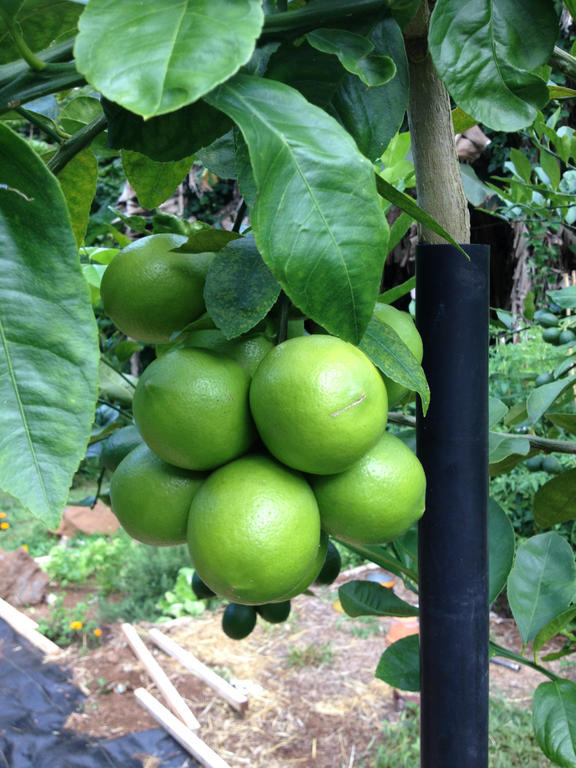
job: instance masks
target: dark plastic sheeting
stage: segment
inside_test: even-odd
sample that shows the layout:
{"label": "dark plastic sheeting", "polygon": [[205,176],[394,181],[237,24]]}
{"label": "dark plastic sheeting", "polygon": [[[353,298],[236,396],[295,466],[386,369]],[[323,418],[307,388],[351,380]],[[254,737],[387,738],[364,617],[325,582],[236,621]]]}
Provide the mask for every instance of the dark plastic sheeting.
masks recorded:
{"label": "dark plastic sheeting", "polygon": [[43,662],[42,654],[0,619],[0,768],[142,768],[142,761],[133,756],[139,754],[151,755],[160,759],[163,768],[198,768],[199,764],[160,728],[131,734],[111,740],[96,740],[63,728],[69,714],[77,710],[85,696],[71,683],[67,670],[59,665]]}

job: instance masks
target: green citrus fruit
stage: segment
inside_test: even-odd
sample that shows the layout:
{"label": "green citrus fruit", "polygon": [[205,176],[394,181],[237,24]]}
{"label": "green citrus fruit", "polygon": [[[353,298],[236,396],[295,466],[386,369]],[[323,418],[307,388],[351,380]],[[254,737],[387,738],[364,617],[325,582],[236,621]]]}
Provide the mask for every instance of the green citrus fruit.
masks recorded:
{"label": "green citrus fruit", "polygon": [[238,640],[243,639],[251,633],[256,625],[257,615],[255,608],[251,606],[242,604],[230,603],[226,608],[222,617],[222,628],[225,634],[230,638]]}
{"label": "green citrus fruit", "polygon": [[186,542],[187,522],[191,501],[205,480],[206,474],[186,471],[165,463],[143,444],[136,448],[123,459],[112,476],[110,487],[112,509],[126,532],[134,538],[147,544],[165,546]]}
{"label": "green citrus fruit", "polygon": [[195,571],[192,578],[191,588],[195,596],[199,599],[208,599],[216,595],[200,578]]}
{"label": "green citrus fruit", "polygon": [[273,624],[281,623],[287,620],[291,610],[291,604],[289,600],[281,602],[265,604],[256,607],[257,613],[266,621]]}
{"label": "green citrus fruit", "polygon": [[542,332],[542,337],[544,341],[551,344],[558,345],[561,331],[558,327],[545,327]]}
{"label": "green citrus fruit", "polygon": [[384,430],[387,418],[387,398],[385,386],[378,371],[365,354],[349,343],[329,335],[310,335],[290,339],[275,347],[262,361],[253,378],[250,390],[250,406],[259,433],[268,450],[287,466],[310,473],[327,474],[340,472],[354,463],[376,442]]}
{"label": "green citrus fruit", "polygon": [[559,325],[559,318],[553,313],[547,310],[537,310],[534,314],[534,320],[544,327],[554,327]]}
{"label": "green citrus fruit", "polygon": [[340,553],[332,541],[330,541],[327,550],[326,557],[321,570],[316,579],[316,583],[322,585],[328,585],[333,583],[338,576],[340,572],[342,564]]}
{"label": "green citrus fruit", "polygon": [[[377,302],[374,311],[375,317],[389,325],[402,340],[419,363],[423,361],[423,347],[422,340],[410,313],[399,310],[389,305]],[[387,390],[389,406],[396,404],[408,393],[408,389],[382,374]]]}
{"label": "green citrus fruit", "polygon": [[188,544],[192,561],[202,580],[217,594],[231,601],[255,605],[280,601],[307,576],[317,557],[320,537],[320,519],[314,495],[303,477],[265,456],[251,455],[241,458],[218,469],[211,474],[192,502],[188,523]]}
{"label": "green citrus fruit", "polygon": [[557,474],[563,471],[562,465],[558,459],[555,456],[549,455],[542,458],[542,470],[547,472],[551,474]]}
{"label": "green citrus fruit", "polygon": [[559,344],[564,344],[573,343],[576,339],[576,335],[573,331],[569,329],[565,329],[559,334],[558,341]]}
{"label": "green citrus fruit", "polygon": [[542,373],[535,379],[534,386],[537,387],[550,383],[554,381],[554,377],[552,371],[547,371]]}
{"label": "green citrus fruit", "polygon": [[250,377],[252,377],[261,361],[273,348],[273,343],[263,335],[248,335],[231,340],[226,339],[223,333],[216,329],[192,331],[188,336],[185,345],[187,347],[210,349],[235,360],[246,370]]}
{"label": "green citrus fruit", "polygon": [[117,430],[108,438],[103,442],[100,456],[103,466],[113,472],[126,455],[143,442],[142,438],[135,425],[128,425]]}
{"label": "green citrus fruit", "polygon": [[169,341],[172,334],[180,330],[201,315],[205,308],[203,293],[205,278],[211,255],[177,253],[172,251],[186,242],[187,236],[172,234],[158,234],[142,238],[129,245],[117,255],[105,270],[101,284],[101,294],[104,310],[120,330],[128,336],[139,341],[150,343],[163,343]]}
{"label": "green citrus fruit", "polygon": [[333,536],[349,543],[365,545],[386,543],[405,532],[424,512],[426,480],[422,466],[412,451],[399,439],[389,433],[385,433],[374,447],[353,466],[339,475],[311,478],[311,483],[319,505],[323,529]]}
{"label": "green citrus fruit", "polygon": [[315,558],[304,577],[299,581],[297,585],[282,597],[283,600],[291,600],[309,588],[316,580],[325,560],[329,541],[328,535],[325,531],[321,531],[317,552]]}
{"label": "green citrus fruit", "polygon": [[236,361],[205,349],[186,348],[172,350],[156,360],[147,367],[139,380],[134,393],[133,410],[135,421],[144,440],[155,453],[167,462],[186,469],[199,470],[212,469],[232,460],[246,452],[254,440],[255,434],[248,403],[249,376]]}
{"label": "green citrus fruit", "polygon": [[531,471],[542,471],[543,456],[539,454],[527,459],[524,463],[526,467]]}

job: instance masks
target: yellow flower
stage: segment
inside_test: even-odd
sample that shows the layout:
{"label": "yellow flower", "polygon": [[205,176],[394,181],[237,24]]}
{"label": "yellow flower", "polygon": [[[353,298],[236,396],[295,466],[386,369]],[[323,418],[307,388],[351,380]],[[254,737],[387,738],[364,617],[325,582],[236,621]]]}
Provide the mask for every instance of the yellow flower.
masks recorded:
{"label": "yellow flower", "polygon": [[99,638],[102,634],[102,630],[99,628],[97,628],[93,630],[94,637],[95,636]]}
{"label": "yellow flower", "polygon": [[20,547],[26,552],[30,551],[28,545],[24,544]]}
{"label": "yellow flower", "polygon": [[83,625],[84,624],[80,621],[72,621],[69,626],[70,626],[70,629],[75,630],[81,630]]}
{"label": "yellow flower", "polygon": [[10,524],[7,522],[4,521],[0,523],[0,529],[2,530],[6,530],[10,528]]}
{"label": "yellow flower", "polygon": [[6,517],[7,515],[8,514],[4,512],[0,512],[0,519],[2,519]]}

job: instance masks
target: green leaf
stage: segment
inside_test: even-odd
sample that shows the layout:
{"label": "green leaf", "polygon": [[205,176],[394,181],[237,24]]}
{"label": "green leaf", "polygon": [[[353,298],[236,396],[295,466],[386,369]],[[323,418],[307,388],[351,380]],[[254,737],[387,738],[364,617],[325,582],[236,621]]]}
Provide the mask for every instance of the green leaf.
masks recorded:
{"label": "green leaf", "polygon": [[401,599],[391,590],[375,582],[367,581],[352,581],[341,586],[338,591],[340,602],[345,612],[351,617],[366,616],[383,616],[406,617],[418,616],[419,612],[417,607],[411,605]]}
{"label": "green leaf", "polygon": [[563,309],[576,309],[576,286],[569,286],[564,288],[556,290],[551,290],[547,291],[547,296],[555,303]]}
{"label": "green leaf", "polygon": [[230,131],[214,141],[208,147],[204,147],[196,153],[197,158],[206,168],[219,177],[223,179],[236,179],[235,152],[234,130]]}
{"label": "green leaf", "polygon": [[[77,21],[83,9],[83,5],[67,0],[24,0],[16,17],[17,23],[27,44],[32,51],[39,51],[47,47],[54,42],[68,39],[76,34]],[[0,65],[21,58],[18,49],[7,32],[5,25],[0,16]]]}
{"label": "green leaf", "polygon": [[489,435],[489,464],[495,464],[501,462],[509,456],[517,454],[525,458],[530,451],[530,444],[529,440],[522,436],[518,435],[491,432]]}
{"label": "green leaf", "polygon": [[58,180],[65,197],[76,242],[79,246],[83,241],[86,233],[92,202],[96,193],[98,174],[98,166],[96,158],[91,149],[85,149],[72,158],[58,174]]}
{"label": "green leaf", "polygon": [[489,603],[492,604],[504,587],[511,569],[514,557],[515,543],[514,530],[508,517],[502,508],[494,500],[490,498],[489,507],[488,527],[489,539]]}
{"label": "green leaf", "polygon": [[306,35],[306,39],[312,47],[324,53],[336,55],[345,70],[359,77],[364,84],[370,87],[383,85],[391,80],[396,72],[396,65],[390,57],[373,53],[374,49],[374,44],[364,36],[342,29],[319,28]]}
{"label": "green leaf", "polygon": [[576,589],[576,567],[574,563],[574,555],[568,542],[557,533],[551,532],[534,536],[519,545],[514,565],[508,579],[508,599],[521,636],[524,642],[530,642],[546,624],[569,606],[574,597]]}
{"label": "green leaf", "polygon": [[376,183],[379,194],[384,198],[411,216],[412,219],[420,223],[443,238],[461,252],[468,260],[468,256],[462,248],[436,220],[417,205],[413,198],[397,189],[380,176],[376,176]]}
{"label": "green leaf", "polygon": [[409,349],[392,327],[378,318],[373,316],[370,321],[363,337],[358,346],[384,374],[396,382],[419,394],[421,398],[423,413],[427,412],[430,400],[430,391],[422,367]]}
{"label": "green leaf", "polygon": [[74,47],[77,68],[95,88],[107,98],[146,118],[172,112],[195,101],[229,78],[250,59],[263,24],[263,14],[260,0],[209,0],[165,0],[161,3],[147,4],[145,14],[140,0],[90,0],[79,22],[80,31]]}
{"label": "green leaf", "polygon": [[194,158],[188,157],[178,161],[168,162],[156,162],[145,155],[127,150],[122,150],[122,165],[127,178],[135,191],[139,202],[142,207],[151,210],[162,204],[171,196],[188,173],[192,165]]}
{"label": "green leaf", "polygon": [[[392,223],[390,231],[390,238],[388,247],[389,253],[394,249],[409,230],[413,222],[412,218],[409,214],[402,212],[400,216]],[[415,284],[415,278],[410,278],[414,280],[414,286]],[[403,285],[406,285],[408,281]],[[413,286],[411,286],[410,291]]]}
{"label": "green leaf", "polygon": [[256,246],[253,233],[241,239],[232,241],[215,256],[207,275],[204,293],[207,309],[216,324],[228,339],[234,338],[250,330],[265,317],[278,298],[280,287],[263,260]]}
{"label": "green leaf", "polygon": [[568,388],[574,384],[574,379],[568,376],[549,383],[536,388],[530,393],[526,403],[527,411],[529,419],[534,423],[538,421],[551,406]]}
{"label": "green leaf", "polygon": [[553,619],[540,630],[534,640],[533,645],[534,661],[538,663],[538,655],[542,647],[553,638],[567,626],[571,623],[576,616],[576,607],[572,607],[557,616]]}
{"label": "green leaf", "polygon": [[492,190],[485,184],[480,179],[472,167],[465,163],[460,163],[460,169],[465,193],[468,200],[475,206],[482,206],[487,197],[492,194]]}
{"label": "green leaf", "polygon": [[523,309],[524,317],[531,322],[534,318],[535,306],[535,299],[533,291],[529,291],[526,296],[524,303]]}
{"label": "green leaf", "polygon": [[539,488],[534,497],[534,519],[537,524],[544,528],[572,520],[576,518],[576,469],[570,469],[554,477]]}
{"label": "green leaf", "polygon": [[138,152],[158,162],[181,160],[194,154],[203,147],[207,147],[231,129],[231,120],[202,100],[171,113],[146,120],[139,116],[106,99],[102,99],[102,106],[108,120],[108,145],[116,149],[127,149]]}
{"label": "green leaf", "polygon": [[371,317],[378,290],[388,238],[388,226],[375,186],[371,163],[359,153],[351,137],[328,115],[308,102],[295,90],[281,83],[240,74],[211,94],[209,101],[230,116],[238,125],[248,146],[257,189],[257,197],[251,212],[251,222],[262,257],[284,290],[296,306],[331,333],[355,344],[360,340]]}
{"label": "green leaf", "polygon": [[524,153],[515,148],[510,148],[510,158],[518,176],[527,183],[530,183],[532,172],[532,166],[530,161]]}
{"label": "green leaf", "polygon": [[401,126],[407,106],[409,78],[407,60],[402,33],[397,23],[390,17],[377,22],[367,36],[376,54],[389,56],[395,62],[396,74],[386,85],[369,88],[356,77],[346,72],[334,57],[301,45],[296,54],[292,44],[284,44],[271,59],[266,76],[287,83],[301,92],[308,100],[332,114],[354,138],[360,150],[373,161],[380,157],[392,138]]}
{"label": "green leaf", "polygon": [[380,679],[398,690],[415,691],[420,691],[420,672],[419,639],[418,635],[412,635],[400,639],[387,648],[380,658],[375,674],[376,678]]}
{"label": "green leaf", "polygon": [[0,486],[51,527],[58,524],[72,478],[85,451],[90,434],[96,396],[98,347],[96,326],[90,303],[88,290],[81,272],[75,240],[70,225],[65,201],[57,181],[23,139],[0,123],[0,153],[3,181],[0,187],[0,262],[0,401]]}
{"label": "green leaf", "polygon": [[549,98],[546,83],[531,71],[548,62],[558,35],[558,19],[553,4],[539,0],[526,0],[519,4],[512,0],[438,0],[432,14],[429,33],[430,51],[437,71],[457,105],[480,122],[495,130],[514,131],[531,124]]}
{"label": "green leaf", "polygon": [[490,397],[489,400],[489,422],[488,426],[492,427],[505,417],[509,409],[502,401],[496,398]]}
{"label": "green leaf", "polygon": [[546,418],[557,426],[572,434],[576,435],[576,414],[558,413],[547,413]]}
{"label": "green leaf", "polygon": [[541,149],[540,154],[540,166],[546,175],[553,190],[557,192],[561,177],[560,165],[556,157],[547,151]]}
{"label": "green leaf", "polygon": [[456,134],[460,134],[471,128],[477,124],[477,120],[474,118],[466,114],[460,107],[457,107],[452,110],[452,120],[454,132]]}
{"label": "green leaf", "polygon": [[128,375],[122,375],[101,361],[99,369],[99,390],[101,395],[105,398],[119,403],[123,405],[131,406],[136,380],[132,377]]}
{"label": "green leaf", "polygon": [[544,754],[556,765],[566,768],[575,768],[576,764],[576,684],[568,680],[559,680],[540,684],[534,693],[533,700],[533,720],[535,736]]}
{"label": "green leaf", "polygon": [[415,277],[412,277],[401,284],[393,288],[386,291],[377,298],[380,303],[391,304],[400,298],[408,294],[415,286]]}
{"label": "green leaf", "polygon": [[192,233],[187,241],[181,246],[175,249],[174,252],[193,253],[202,253],[219,251],[232,241],[243,238],[240,234],[224,230],[219,230],[218,229],[205,229]]}

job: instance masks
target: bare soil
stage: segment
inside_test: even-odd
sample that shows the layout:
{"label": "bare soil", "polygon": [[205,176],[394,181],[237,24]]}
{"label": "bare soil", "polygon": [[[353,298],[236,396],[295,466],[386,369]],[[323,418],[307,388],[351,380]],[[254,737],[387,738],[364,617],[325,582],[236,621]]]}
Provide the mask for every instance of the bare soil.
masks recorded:
{"label": "bare soil", "polygon": [[[339,610],[337,587],[346,578],[358,578],[357,574],[342,575],[334,586],[316,589],[314,597],[303,595],[292,601],[292,613],[287,623],[270,625],[260,619],[254,632],[242,642],[226,638],[220,625],[223,608],[205,613],[202,617],[181,619],[159,625],[170,637],[247,694],[250,707],[240,716],[220,697],[171,658],[149,646],[202,725],[198,734],[233,767],[273,768],[303,766],[318,768],[369,768],[378,743],[382,743],[381,721],[397,719],[408,701],[418,701],[417,694],[400,693],[374,677],[374,671],[386,644],[418,629],[412,620],[382,619],[350,619]],[[104,628],[100,647],[90,650],[71,645],[55,659],[70,668],[74,680],[87,695],[82,710],[70,716],[68,726],[82,733],[108,738],[158,726],[138,704],[132,691],[141,685],[160,698],[145,669],[135,657],[117,623]],[[533,689],[544,679],[538,672],[524,667],[519,671],[490,664],[492,692],[520,706],[529,706]],[[494,640],[520,652],[521,643],[512,620],[493,615],[491,629]],[[89,585],[82,590],[66,590],[66,603],[86,596]],[[399,596],[413,602],[414,596],[397,583],[394,588]],[[36,619],[46,609],[39,605],[31,613]],[[137,626],[144,640],[150,625]]]}

